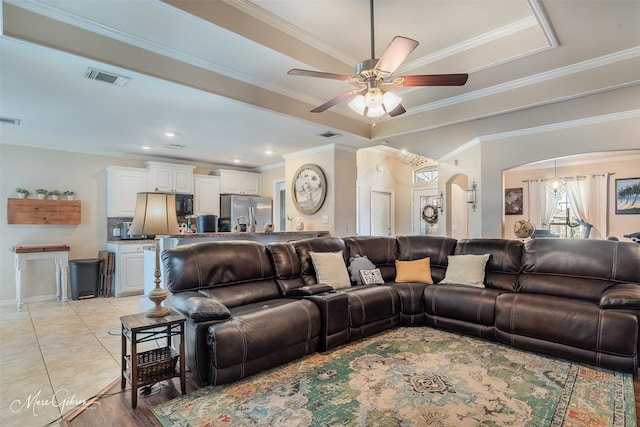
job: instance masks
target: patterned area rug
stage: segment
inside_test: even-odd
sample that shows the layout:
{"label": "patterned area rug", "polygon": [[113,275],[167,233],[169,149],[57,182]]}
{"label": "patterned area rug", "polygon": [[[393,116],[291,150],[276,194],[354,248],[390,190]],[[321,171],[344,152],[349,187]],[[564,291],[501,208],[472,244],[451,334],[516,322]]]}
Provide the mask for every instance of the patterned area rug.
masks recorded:
{"label": "patterned area rug", "polygon": [[157,406],[151,410],[164,426],[444,426],[636,426],[632,375],[599,369],[518,350],[496,343],[425,327],[396,329],[343,346],[327,353],[315,354],[229,385],[207,387]]}

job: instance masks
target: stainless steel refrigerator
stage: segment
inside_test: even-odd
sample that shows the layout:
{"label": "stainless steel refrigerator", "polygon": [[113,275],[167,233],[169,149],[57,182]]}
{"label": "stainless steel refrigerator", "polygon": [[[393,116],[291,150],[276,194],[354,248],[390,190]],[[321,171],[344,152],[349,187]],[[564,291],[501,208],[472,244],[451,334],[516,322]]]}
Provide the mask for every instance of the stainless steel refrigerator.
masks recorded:
{"label": "stainless steel refrigerator", "polygon": [[233,195],[222,195],[220,199],[220,215],[221,223],[229,224],[229,230],[224,229],[218,231],[233,231],[233,227],[237,222],[243,227],[243,231],[250,231],[250,217],[254,216],[256,224],[256,231],[260,232],[264,231],[264,226],[273,222],[272,207],[272,198],[268,197]]}

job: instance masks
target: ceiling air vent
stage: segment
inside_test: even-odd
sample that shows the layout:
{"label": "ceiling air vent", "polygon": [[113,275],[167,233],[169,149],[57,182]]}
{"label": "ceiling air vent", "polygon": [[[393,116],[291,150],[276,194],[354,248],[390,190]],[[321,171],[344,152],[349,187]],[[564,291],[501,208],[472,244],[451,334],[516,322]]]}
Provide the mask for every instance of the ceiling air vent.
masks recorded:
{"label": "ceiling air vent", "polygon": [[125,86],[129,82],[130,78],[99,70],[89,67],[88,67],[84,77],[89,79],[94,80],[105,82],[113,85],[120,86]]}
{"label": "ceiling air vent", "polygon": [[169,144],[165,147],[171,149],[180,150],[186,147],[184,146],[186,145],[174,144]]}
{"label": "ceiling air vent", "polygon": [[0,117],[0,124],[5,125],[5,124],[18,125],[20,124],[20,119],[4,117]]}
{"label": "ceiling air vent", "polygon": [[341,134],[335,132],[329,131],[327,131],[320,134],[318,135],[327,138],[334,138],[342,136]]}

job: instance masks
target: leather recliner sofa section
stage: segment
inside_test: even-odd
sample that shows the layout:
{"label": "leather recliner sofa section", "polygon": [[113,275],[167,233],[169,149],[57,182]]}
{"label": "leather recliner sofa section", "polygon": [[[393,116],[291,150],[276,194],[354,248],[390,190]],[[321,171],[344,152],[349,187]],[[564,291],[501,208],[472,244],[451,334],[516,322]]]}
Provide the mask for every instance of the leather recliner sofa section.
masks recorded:
{"label": "leather recliner sofa section", "polygon": [[[518,347],[636,374],[640,352],[639,330],[640,306],[640,245],[628,242],[550,239],[535,239],[525,242],[503,239],[455,239],[437,236],[357,237],[343,238],[315,238],[286,243],[261,244],[237,241],[196,243],[164,250],[162,255],[170,305],[188,317],[186,333],[187,364],[204,382],[216,384],[227,383],[317,351],[323,351],[398,325],[443,328],[502,342]],[[316,252],[342,252],[346,269],[350,256],[365,255],[381,270],[385,285],[356,285],[336,290],[317,281],[310,254]],[[484,287],[440,283],[446,275],[450,255],[489,255],[484,276]],[[429,256],[433,283],[396,283],[395,261],[419,260]]]}

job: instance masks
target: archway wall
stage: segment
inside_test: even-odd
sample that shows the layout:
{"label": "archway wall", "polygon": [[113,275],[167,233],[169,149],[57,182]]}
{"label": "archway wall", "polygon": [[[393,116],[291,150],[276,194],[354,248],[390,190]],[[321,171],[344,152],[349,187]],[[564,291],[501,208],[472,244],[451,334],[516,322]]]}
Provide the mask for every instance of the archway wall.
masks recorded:
{"label": "archway wall", "polygon": [[447,182],[457,174],[467,175],[470,185],[474,180],[478,186],[477,196],[478,206],[476,212],[469,211],[469,237],[501,238],[510,236],[503,236],[504,207],[503,182],[503,170],[538,161],[572,155],[608,151],[640,149],[640,110],[633,110],[620,113],[583,119],[512,132],[483,136],[474,139],[440,161],[440,182]]}

